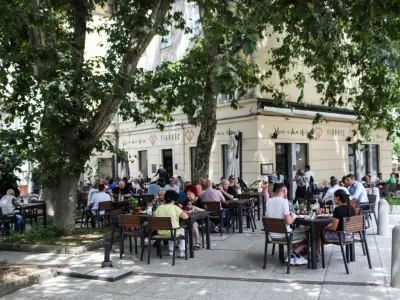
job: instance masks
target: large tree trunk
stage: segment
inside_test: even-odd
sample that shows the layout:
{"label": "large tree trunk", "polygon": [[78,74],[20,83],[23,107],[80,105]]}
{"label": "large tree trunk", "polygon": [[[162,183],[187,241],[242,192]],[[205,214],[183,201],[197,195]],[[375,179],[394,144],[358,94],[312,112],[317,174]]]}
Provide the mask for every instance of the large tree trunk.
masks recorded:
{"label": "large tree trunk", "polygon": [[47,206],[47,213],[54,216],[54,220],[53,225],[62,227],[69,233],[73,231],[75,227],[76,210],[77,198],[77,184],[79,179],[80,173],[71,175],[64,174],[60,175],[57,186],[50,188],[44,188],[42,193],[43,198],[46,202]]}
{"label": "large tree trunk", "polygon": [[216,113],[217,103],[217,98],[213,94],[210,79],[206,85],[206,95],[209,101],[207,101],[210,105],[206,115],[208,117],[204,117],[201,123],[200,130],[197,141],[197,153],[195,162],[194,181],[195,183],[198,182],[201,177],[205,178],[209,178],[209,164],[211,152],[217,125]]}

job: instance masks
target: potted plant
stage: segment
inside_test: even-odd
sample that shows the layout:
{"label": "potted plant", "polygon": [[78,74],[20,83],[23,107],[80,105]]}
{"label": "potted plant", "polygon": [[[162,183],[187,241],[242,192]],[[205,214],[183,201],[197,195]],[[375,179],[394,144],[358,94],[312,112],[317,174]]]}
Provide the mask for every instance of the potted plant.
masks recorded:
{"label": "potted plant", "polygon": [[134,214],[138,214],[140,213],[140,209],[139,202],[136,198],[132,197],[129,200],[129,201],[133,208],[133,212]]}

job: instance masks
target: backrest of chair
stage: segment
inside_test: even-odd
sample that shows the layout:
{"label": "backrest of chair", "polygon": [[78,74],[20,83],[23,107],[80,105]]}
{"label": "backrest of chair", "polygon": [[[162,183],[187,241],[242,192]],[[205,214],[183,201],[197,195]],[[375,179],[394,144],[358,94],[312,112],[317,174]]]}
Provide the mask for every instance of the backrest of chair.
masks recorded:
{"label": "backrest of chair", "polygon": [[351,199],[350,204],[353,208],[358,208],[358,206],[359,202],[356,200],[352,200]]}
{"label": "backrest of chair", "polygon": [[287,233],[287,230],[286,225],[284,219],[266,218],[265,217],[262,219],[265,231],[265,232],[280,233]]}
{"label": "backrest of chair", "polygon": [[172,233],[172,225],[171,218],[169,217],[150,217],[149,220],[151,230],[171,230]]}
{"label": "backrest of chair", "polygon": [[204,207],[205,211],[213,212],[217,212],[220,211],[220,202],[203,202]]}
{"label": "backrest of chair", "polygon": [[376,203],[377,196],[372,194],[368,194],[367,196],[370,203]]}
{"label": "backrest of chair", "polygon": [[111,222],[116,223],[114,222],[118,222],[118,216],[123,214],[123,213],[122,209],[114,209],[109,211]]}
{"label": "backrest of chair", "polygon": [[154,199],[154,195],[143,194],[142,197],[144,198],[142,198],[144,203],[149,203],[153,201]]}
{"label": "backrest of chair", "polygon": [[31,200],[30,203],[38,203],[43,204],[46,202],[43,200]]}
{"label": "backrest of chair", "polygon": [[38,202],[34,202],[37,201],[39,200],[39,197],[37,196],[30,196],[27,201],[27,203],[36,203]]}
{"label": "backrest of chair", "polygon": [[110,210],[111,208],[112,202],[110,201],[106,201],[104,202],[99,202],[99,210]]}
{"label": "backrest of chair", "polygon": [[119,218],[121,221],[121,225],[125,228],[140,228],[141,224],[140,220],[140,216],[136,215],[131,215],[121,214],[120,213]]}
{"label": "backrest of chair", "polygon": [[346,217],[344,218],[343,219],[344,228],[345,232],[351,233],[352,232],[360,232],[364,231],[365,228],[364,223],[365,220],[363,215],[355,215],[357,216],[353,216],[348,219]]}
{"label": "backrest of chair", "polygon": [[355,215],[360,215],[361,213],[361,208],[355,208]]}

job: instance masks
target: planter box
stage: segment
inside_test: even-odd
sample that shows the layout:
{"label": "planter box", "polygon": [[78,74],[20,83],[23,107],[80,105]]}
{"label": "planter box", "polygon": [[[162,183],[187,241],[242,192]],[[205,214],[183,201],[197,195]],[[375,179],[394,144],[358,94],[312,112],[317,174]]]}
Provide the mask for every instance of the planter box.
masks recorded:
{"label": "planter box", "polygon": [[[110,242],[112,238],[102,239],[85,245],[79,246],[69,246],[47,245],[18,244],[6,243],[0,243],[0,251],[19,251],[23,252],[44,253],[50,253],[65,254],[78,255],[90,251],[98,249],[104,246],[104,242]],[[119,238],[115,236],[114,241],[118,242]]]}
{"label": "planter box", "polygon": [[392,214],[400,214],[400,205],[395,205],[391,208],[394,208],[389,212]]}

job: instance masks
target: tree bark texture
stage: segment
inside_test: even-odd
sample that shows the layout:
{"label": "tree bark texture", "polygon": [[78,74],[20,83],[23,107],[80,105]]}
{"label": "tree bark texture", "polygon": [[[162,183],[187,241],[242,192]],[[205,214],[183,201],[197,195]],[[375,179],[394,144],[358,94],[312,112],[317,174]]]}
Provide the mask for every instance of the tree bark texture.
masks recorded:
{"label": "tree bark texture", "polygon": [[[69,154],[71,161],[79,164],[82,168],[70,168],[63,166],[64,171],[56,175],[57,179],[54,187],[43,188],[42,197],[48,205],[47,211],[50,215],[54,215],[54,224],[63,227],[70,233],[75,227],[75,214],[77,199],[77,185],[80,174],[96,143],[100,139],[114,117],[123,98],[119,96],[130,91],[130,85],[134,82],[127,80],[122,84],[116,82],[116,94],[101,102],[88,126],[88,130],[75,125],[66,126],[60,135],[64,141],[62,151]],[[140,29],[131,33],[131,40],[129,50],[125,54],[119,70],[121,77],[133,77],[137,68],[137,63],[153,38],[156,34],[159,27],[163,25],[167,13],[174,0],[151,0],[154,4],[151,17],[153,26],[147,31]],[[71,43],[75,48],[76,62],[74,83],[79,84],[83,73],[82,69],[85,47],[87,23],[88,16],[83,12],[86,1],[73,0],[71,4],[73,8],[73,39]],[[50,46],[52,42],[51,33],[45,32],[40,26],[30,30],[30,42],[32,46],[43,47]],[[40,128],[42,132],[52,131],[51,114],[48,114],[45,106]],[[38,79],[45,78],[51,66],[45,61],[39,61],[36,67]],[[46,164],[48,157],[43,157],[37,160],[51,170],[51,164]],[[72,95],[79,101],[81,95],[77,93]],[[52,5],[46,0],[39,0],[40,4],[46,1],[47,5]],[[34,5],[39,5],[36,1],[31,0]],[[90,141],[90,146],[86,145]]]}

